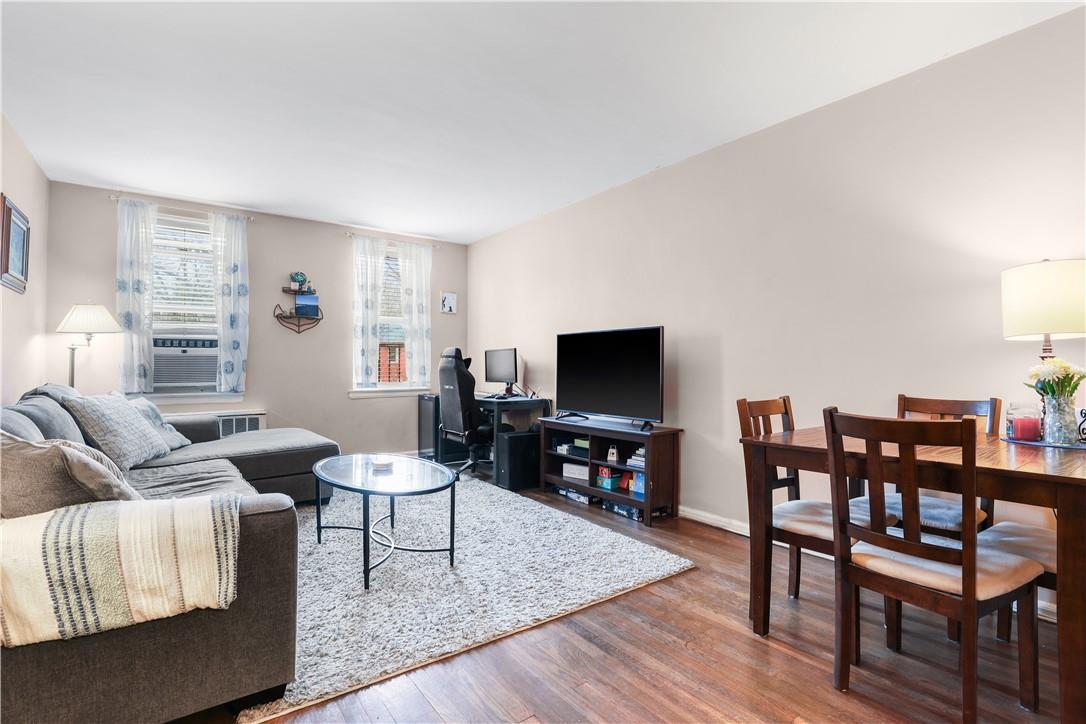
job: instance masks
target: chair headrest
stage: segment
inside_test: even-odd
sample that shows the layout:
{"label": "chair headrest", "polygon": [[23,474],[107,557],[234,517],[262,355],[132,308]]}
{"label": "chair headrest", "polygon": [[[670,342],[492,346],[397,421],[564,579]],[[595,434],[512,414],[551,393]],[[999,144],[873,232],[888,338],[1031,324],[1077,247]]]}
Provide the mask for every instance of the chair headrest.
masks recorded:
{"label": "chair headrest", "polygon": [[444,349],[440,356],[441,359],[453,360],[453,364],[457,360],[463,361],[466,368],[470,368],[472,358],[463,358],[461,349],[457,347],[450,347],[445,349]]}

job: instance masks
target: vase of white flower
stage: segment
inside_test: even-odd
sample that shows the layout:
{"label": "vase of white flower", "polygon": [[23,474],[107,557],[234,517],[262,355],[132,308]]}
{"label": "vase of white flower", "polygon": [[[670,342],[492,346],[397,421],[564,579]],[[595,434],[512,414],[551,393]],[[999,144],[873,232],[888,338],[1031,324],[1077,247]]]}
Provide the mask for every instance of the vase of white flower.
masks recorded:
{"label": "vase of white flower", "polygon": [[1074,396],[1080,384],[1086,377],[1086,370],[1059,358],[1049,358],[1030,370],[1030,382],[1025,384],[1033,389],[1043,398],[1044,410],[1042,425],[1042,438],[1045,443],[1057,445],[1071,445],[1077,443],[1078,436],[1075,412]]}
{"label": "vase of white flower", "polygon": [[1042,437],[1045,443],[1060,445],[1070,445],[1078,442],[1078,434],[1075,416],[1075,405],[1072,397],[1044,396],[1044,414],[1042,424]]}

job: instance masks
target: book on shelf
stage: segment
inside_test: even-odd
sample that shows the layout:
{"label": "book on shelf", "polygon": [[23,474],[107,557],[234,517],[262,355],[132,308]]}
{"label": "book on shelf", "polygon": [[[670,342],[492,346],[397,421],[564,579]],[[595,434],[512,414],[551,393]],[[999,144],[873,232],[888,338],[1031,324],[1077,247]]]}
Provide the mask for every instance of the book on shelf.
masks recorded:
{"label": "book on shelf", "polygon": [[589,445],[589,440],[586,438],[575,438],[573,442],[574,446],[581,448],[588,449]]}

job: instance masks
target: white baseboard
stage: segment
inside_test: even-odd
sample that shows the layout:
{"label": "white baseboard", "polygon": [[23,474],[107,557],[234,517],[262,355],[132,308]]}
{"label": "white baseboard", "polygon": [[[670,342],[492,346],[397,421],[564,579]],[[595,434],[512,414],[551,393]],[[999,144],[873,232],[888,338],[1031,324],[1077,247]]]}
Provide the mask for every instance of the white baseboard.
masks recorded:
{"label": "white baseboard", "polygon": [[[728,518],[704,511],[680,505],[678,513],[680,517],[689,519],[744,536],[749,538],[749,522]],[[1038,601],[1038,618],[1052,623],[1056,623],[1056,604],[1045,601]],[[833,557],[815,551],[803,550],[804,554],[829,560]],[[774,541],[775,545],[787,547],[784,543]]]}

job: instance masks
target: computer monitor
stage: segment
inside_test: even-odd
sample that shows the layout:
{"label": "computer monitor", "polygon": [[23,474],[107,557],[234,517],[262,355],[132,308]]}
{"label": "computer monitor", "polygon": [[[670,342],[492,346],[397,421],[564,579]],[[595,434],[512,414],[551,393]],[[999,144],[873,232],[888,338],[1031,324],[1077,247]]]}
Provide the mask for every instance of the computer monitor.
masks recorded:
{"label": "computer monitor", "polygon": [[487,382],[505,383],[506,387],[505,394],[512,394],[512,384],[518,381],[517,372],[517,357],[516,348],[485,350],[485,378]]}

